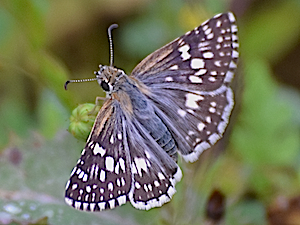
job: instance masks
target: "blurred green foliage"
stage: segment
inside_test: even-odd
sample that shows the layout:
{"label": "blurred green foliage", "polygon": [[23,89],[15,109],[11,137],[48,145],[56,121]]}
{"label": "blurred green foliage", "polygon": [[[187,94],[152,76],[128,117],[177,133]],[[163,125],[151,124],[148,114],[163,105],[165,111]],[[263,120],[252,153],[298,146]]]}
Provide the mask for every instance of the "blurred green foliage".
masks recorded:
{"label": "blurred green foliage", "polygon": [[[282,74],[277,74],[274,68],[279,66],[284,68],[283,62],[300,44],[300,2],[296,0],[234,1],[219,0],[187,1],[177,0],[173,1],[119,0],[108,1],[92,0],[88,2],[67,0],[54,1],[46,0],[1,0],[0,5],[0,205],[0,224],[23,224],[44,221],[51,224],[201,224],[207,220],[204,215],[207,200],[211,192],[216,188],[223,192],[227,200],[224,224],[266,224],[270,221],[269,208],[274,205],[279,197],[288,199],[300,196],[300,145],[299,140],[300,112],[299,75],[296,69],[289,86],[280,82]],[[67,133],[71,112],[78,104],[86,102],[95,103],[95,96],[104,96],[97,83],[71,84],[68,91],[64,90],[63,85],[67,79],[92,77],[99,63],[108,64],[108,44],[106,30],[109,25],[116,22],[121,26],[113,32],[114,39],[115,65],[129,73],[140,60],[150,53],[214,15],[214,14],[231,10],[237,15],[239,30],[241,59],[236,81],[236,95],[237,103],[228,134],[224,139],[229,139],[227,149],[220,155],[206,151],[197,163],[189,164],[180,162],[184,175],[183,179],[177,186],[177,192],[172,201],[161,208],[153,209],[147,212],[136,210],[129,204],[107,212],[95,213],[78,212],[63,203],[64,186],[84,144]],[[300,58],[299,54],[292,61],[297,69]],[[223,148],[222,141],[216,147]]]}

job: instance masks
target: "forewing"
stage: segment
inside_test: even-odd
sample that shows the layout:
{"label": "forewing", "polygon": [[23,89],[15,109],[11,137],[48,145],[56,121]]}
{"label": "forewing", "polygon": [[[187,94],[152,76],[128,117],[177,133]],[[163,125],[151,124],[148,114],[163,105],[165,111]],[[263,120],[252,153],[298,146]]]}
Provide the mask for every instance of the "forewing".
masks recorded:
{"label": "forewing", "polygon": [[132,179],[129,153],[125,146],[124,141],[126,135],[124,132],[122,123],[124,117],[117,101],[113,100],[108,100],[102,107],[98,115],[86,145],[82,152],[81,156],[73,170],[70,178],[66,186],[66,190],[65,199],[66,203],[77,209],[88,211],[101,211],[105,209],[109,209],[124,204],[128,199],[128,194],[131,188]]}
{"label": "forewing", "polygon": [[175,139],[179,150],[185,160],[190,161],[195,161],[204,150],[209,148],[219,140],[222,136],[228,123],[229,119],[234,103],[232,90],[229,86],[235,71],[239,54],[238,49],[237,27],[235,23],[235,19],[233,13],[226,13],[217,15],[200,26],[182,36],[148,56],[133,70],[132,75],[143,82],[149,90],[147,96],[151,99],[155,106],[156,113],[163,120]]}
{"label": "forewing", "polygon": [[205,22],[200,26],[171,42],[148,56],[136,66],[132,73],[132,75],[139,79],[148,86],[155,85],[160,85],[165,82],[176,87],[187,87],[190,89],[205,91],[212,91],[221,87],[224,83],[228,83],[232,80],[236,66],[239,53],[238,48],[237,27],[235,23],[234,14],[230,13],[220,14]]}

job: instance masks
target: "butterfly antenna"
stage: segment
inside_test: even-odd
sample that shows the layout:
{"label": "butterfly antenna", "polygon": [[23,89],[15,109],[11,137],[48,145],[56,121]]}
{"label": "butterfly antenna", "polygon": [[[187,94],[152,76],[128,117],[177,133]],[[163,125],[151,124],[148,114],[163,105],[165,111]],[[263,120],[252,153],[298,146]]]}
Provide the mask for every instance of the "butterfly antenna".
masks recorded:
{"label": "butterfly antenna", "polygon": [[[111,32],[113,28],[114,29],[118,27],[118,25],[117,24],[113,24],[109,26],[108,31],[109,44],[110,50],[110,66],[113,66],[113,45],[112,36]],[[88,79],[71,80],[66,81],[66,83],[64,85],[65,90],[67,90],[67,85],[70,83],[74,83],[89,82],[97,80],[97,78],[86,78]]]}
{"label": "butterfly antenna", "polygon": [[109,44],[110,50],[110,66],[113,66],[113,57],[114,59],[113,54],[113,45],[112,36],[112,32],[111,34],[112,29],[114,29],[118,27],[118,24],[113,24],[109,26],[108,31]]}
{"label": "butterfly antenna", "polygon": [[85,82],[89,82],[97,80],[97,78],[88,78],[86,79],[72,80],[65,81],[67,82],[64,84],[65,91],[66,89],[67,91],[67,85],[70,83],[78,83]]}

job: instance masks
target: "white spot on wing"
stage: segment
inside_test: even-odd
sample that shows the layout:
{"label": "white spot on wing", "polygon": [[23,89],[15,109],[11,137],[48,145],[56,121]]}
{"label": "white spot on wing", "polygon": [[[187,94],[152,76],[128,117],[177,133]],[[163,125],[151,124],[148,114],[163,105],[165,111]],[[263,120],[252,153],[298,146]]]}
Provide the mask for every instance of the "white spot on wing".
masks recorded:
{"label": "white spot on wing", "polygon": [[206,52],[204,53],[203,54],[204,59],[205,58],[209,58],[209,59],[214,57],[214,54],[211,52]]}
{"label": "white spot on wing", "polygon": [[231,30],[233,33],[237,32],[238,30],[236,25],[232,25]]}
{"label": "white spot on wing", "polygon": [[202,96],[190,93],[186,94],[186,101],[185,105],[190,108],[195,109],[199,108],[199,106],[197,102],[198,101],[200,101],[204,99]]}
{"label": "white spot on wing", "polygon": [[[233,42],[232,45],[233,48],[237,49],[239,46],[239,44],[235,42]],[[234,34],[234,36],[235,36],[235,35]]]}
{"label": "white spot on wing", "polygon": [[101,156],[102,158],[106,152],[107,151],[100,146],[99,147],[99,143],[96,143],[93,151],[94,155],[98,154],[98,152]]}
{"label": "white spot on wing", "polygon": [[117,138],[120,140],[122,140],[122,134],[120,133],[118,133]]}
{"label": "white spot on wing", "polygon": [[168,82],[172,82],[173,80],[173,78],[169,76],[165,78],[165,81]]}
{"label": "white spot on wing", "polygon": [[172,70],[178,70],[178,65],[173,65],[173,66],[168,69]]}
{"label": "white spot on wing", "polygon": [[105,159],[105,162],[106,170],[112,172],[114,171],[114,160],[111,156],[107,156]]}
{"label": "white spot on wing", "polygon": [[237,51],[233,50],[232,53],[232,57],[234,58],[238,58],[239,57],[239,53]]}
{"label": "white spot on wing", "polygon": [[109,191],[113,191],[113,183],[111,182],[109,182],[107,186],[107,187]]}
{"label": "white spot on wing", "polygon": [[211,123],[211,117],[209,116],[206,117],[206,122],[209,123]]}
{"label": "white spot on wing", "polygon": [[89,194],[91,191],[91,186],[89,185],[86,186],[86,190]]}
{"label": "white spot on wing", "polygon": [[115,199],[112,199],[108,201],[110,205],[111,210],[113,208],[115,208]]}
{"label": "white spot on wing", "polygon": [[98,206],[100,210],[101,211],[105,209],[106,202],[101,202],[97,204],[99,205]]}
{"label": "white spot on wing", "polygon": [[116,178],[116,183],[119,188],[121,186],[121,182],[119,178],[117,180]]}
{"label": "white spot on wing", "polygon": [[201,122],[199,123],[198,123],[197,127],[199,131],[203,131],[204,127],[205,129],[205,124]]}
{"label": "white spot on wing", "polygon": [[80,201],[75,201],[74,207],[77,209],[80,209],[81,203]]}
{"label": "white spot on wing", "polygon": [[212,28],[209,28],[204,31],[205,35],[207,35],[211,33],[212,32]]}
{"label": "white spot on wing", "polygon": [[164,180],[165,178],[165,177],[161,172],[157,172],[159,173],[157,174],[160,180]]}
{"label": "white spot on wing", "polygon": [[84,174],[82,181],[85,182],[88,180],[88,175],[86,174]]}
{"label": "white spot on wing", "polygon": [[233,14],[234,13],[229,12],[228,15],[228,19],[229,17],[230,22],[234,23],[235,22],[235,18]]}
{"label": "white spot on wing", "polygon": [[78,174],[78,179],[82,179],[85,173],[83,172],[85,171],[81,171],[79,175]]}
{"label": "white spot on wing", "polygon": [[136,189],[140,189],[141,187],[140,183],[139,182],[135,182],[135,185]]}
{"label": "white spot on wing", "polygon": [[229,82],[227,83],[231,82],[232,78],[233,80],[234,74],[232,71],[228,71],[225,76],[224,82]]}
{"label": "white spot on wing", "polygon": [[124,177],[121,177],[121,183],[123,187],[126,183]]}
{"label": "white spot on wing", "polygon": [[182,47],[178,48],[178,51],[181,52],[181,56],[183,60],[183,61],[188,60],[191,56],[188,52],[188,51],[190,48],[191,47],[187,44],[183,45]]}
{"label": "white spot on wing", "polygon": [[202,83],[203,81],[200,77],[191,75],[190,74],[189,79],[192,83]]}
{"label": "white spot on wing", "polygon": [[102,168],[100,172],[100,177],[99,178],[101,182],[105,182],[106,176],[106,174],[104,170]]}
{"label": "white spot on wing", "polygon": [[121,195],[123,196],[119,196],[117,199],[117,200],[120,206],[121,205],[122,205],[126,203],[126,195]]}
{"label": "white spot on wing", "polygon": [[72,177],[76,171],[77,169],[77,167],[74,167],[72,171],[70,176]]}
{"label": "white spot on wing", "polygon": [[221,36],[220,36],[217,38],[217,42],[220,43],[224,42],[223,41],[223,37]]}
{"label": "white spot on wing", "polygon": [[216,109],[212,107],[210,107],[209,110],[209,112],[214,113],[216,112]]}
{"label": "white spot on wing", "polygon": [[216,80],[216,78],[214,77],[210,77],[207,79],[211,82],[215,82]]}
{"label": "white spot on wing", "polygon": [[207,71],[206,69],[201,69],[194,74],[195,75],[200,75],[200,76],[205,74]]}
{"label": "white spot on wing", "polygon": [[110,138],[110,143],[113,144],[114,144],[114,136],[112,134]]}
{"label": "white spot on wing", "polygon": [[229,68],[234,69],[237,67],[236,63],[232,61],[231,61],[229,65]]}
{"label": "white spot on wing", "polygon": [[119,164],[120,166],[119,162],[117,162],[115,168],[115,173],[118,174],[119,174],[119,166],[120,168]]}
{"label": "white spot on wing", "polygon": [[208,137],[208,139],[211,144],[215,144],[220,138],[220,136],[216,133],[214,133]]}
{"label": "white spot on wing", "polygon": [[137,170],[140,176],[142,176],[142,172],[140,171],[145,170],[143,171],[148,172],[148,170],[145,159],[143,158],[139,158],[137,157],[134,159]]}
{"label": "white spot on wing", "polygon": [[68,205],[72,206],[73,202],[73,199],[71,199],[67,197],[66,196],[65,201]]}
{"label": "white spot on wing", "polygon": [[78,184],[76,183],[75,182],[72,186],[72,190],[74,190],[78,188]]}
{"label": "white spot on wing", "polygon": [[125,171],[125,162],[123,158],[120,158],[119,160],[120,168],[121,168],[124,173]]}
{"label": "white spot on wing", "polygon": [[178,108],[177,112],[181,117],[185,117],[185,116],[187,113],[185,110],[179,109]]}
{"label": "white spot on wing", "polygon": [[95,210],[96,203],[90,203],[90,208],[92,212]]}
{"label": "white spot on wing", "polygon": [[199,58],[195,58],[191,60],[191,65],[190,65],[192,69],[197,69],[204,68],[205,64],[204,60]]}
{"label": "white spot on wing", "polygon": [[217,67],[221,67],[221,60],[218,60],[214,61],[214,63]]}
{"label": "white spot on wing", "polygon": [[213,39],[214,35],[214,33],[211,33],[207,35],[207,39]]}

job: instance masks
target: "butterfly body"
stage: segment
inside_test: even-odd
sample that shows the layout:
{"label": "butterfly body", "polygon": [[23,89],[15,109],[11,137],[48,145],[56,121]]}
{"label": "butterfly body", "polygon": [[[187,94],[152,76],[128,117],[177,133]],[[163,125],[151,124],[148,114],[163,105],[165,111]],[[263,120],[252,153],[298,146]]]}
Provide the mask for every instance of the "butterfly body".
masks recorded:
{"label": "butterfly body", "polygon": [[[157,143],[162,148],[177,162],[177,148],[175,144],[175,141],[165,125],[161,120],[155,113],[155,107],[152,102],[149,98],[151,92],[142,82],[137,79],[127,75],[122,70],[111,67],[106,67],[100,66],[100,70],[96,74],[97,79],[100,86],[108,86],[112,89],[103,88],[104,91],[107,90],[107,97],[114,101],[118,101],[121,109],[124,113],[124,114],[128,119],[132,120],[132,117],[136,119],[136,120],[141,126]],[[107,85],[104,83],[108,83]]]}
{"label": "butterfly body", "polygon": [[203,151],[215,144],[222,136],[228,123],[230,114],[234,104],[233,99],[233,93],[230,86],[237,64],[238,50],[237,30],[233,13],[226,13],[217,15],[196,28],[151,54],[136,66],[130,76],[126,75],[124,71],[111,66],[100,66],[99,71],[95,72],[98,83],[106,93],[107,99],[100,110],[81,156],[72,172],[71,177],[66,186],[66,202],[75,208],[87,211],[99,211],[116,207],[130,201],[133,206],[139,209],[149,209],[160,206],[169,201],[175,192],[175,185],[182,177],[181,171],[177,163],[178,153],[187,161],[195,161]]}

